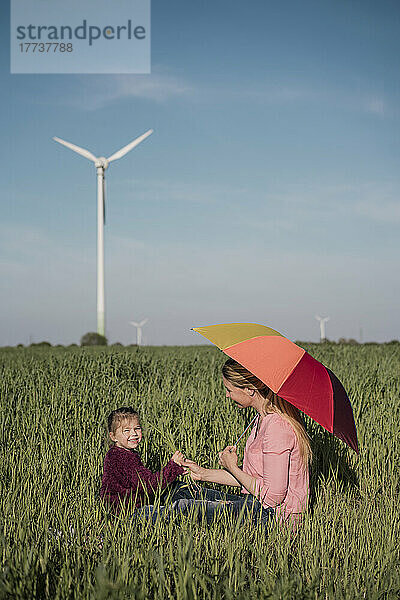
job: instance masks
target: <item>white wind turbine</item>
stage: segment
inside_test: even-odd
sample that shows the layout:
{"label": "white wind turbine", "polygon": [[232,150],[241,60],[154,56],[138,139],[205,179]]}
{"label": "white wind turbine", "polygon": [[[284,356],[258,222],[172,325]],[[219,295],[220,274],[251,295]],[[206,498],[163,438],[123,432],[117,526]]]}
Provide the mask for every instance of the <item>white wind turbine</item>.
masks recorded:
{"label": "white wind turbine", "polygon": [[326,339],[325,332],[325,322],[329,321],[330,317],[321,317],[316,315],[315,318],[319,321],[320,325],[320,342],[324,341]]}
{"label": "white wind turbine", "polygon": [[137,328],[137,346],[141,346],[142,342],[142,327],[147,323],[148,319],[148,317],[140,322],[130,321],[129,323]]}
{"label": "white wind turbine", "polygon": [[56,141],[90,160],[94,163],[97,173],[97,332],[101,335],[105,336],[105,314],[104,271],[104,235],[105,213],[105,171],[108,167],[109,163],[122,157],[153,133],[151,129],[134,140],[113,154],[109,158],[101,157],[97,157],[87,150],[56,137],[52,138]]}

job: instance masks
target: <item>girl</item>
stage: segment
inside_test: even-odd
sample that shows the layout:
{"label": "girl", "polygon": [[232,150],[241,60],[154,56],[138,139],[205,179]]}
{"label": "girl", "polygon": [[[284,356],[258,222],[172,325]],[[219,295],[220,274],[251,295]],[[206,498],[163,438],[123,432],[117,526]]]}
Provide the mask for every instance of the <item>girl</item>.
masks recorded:
{"label": "girl", "polygon": [[149,503],[148,499],[153,500],[157,489],[165,489],[167,485],[175,481],[179,475],[185,474],[185,469],[181,466],[184,462],[184,455],[178,451],[174,453],[171,459],[161,471],[153,473],[144,466],[137,449],[142,439],[142,431],[138,414],[132,407],[121,407],[111,412],[108,418],[108,428],[109,436],[113,444],[105,456],[104,467],[100,496],[110,504],[116,512],[129,502],[133,502],[133,506],[137,508]]}
{"label": "girl", "polygon": [[[219,453],[219,462],[223,469],[209,469],[201,467],[192,461],[186,460],[184,464],[189,469],[194,480],[240,487],[242,496],[237,496],[243,505],[251,505],[253,510],[260,512],[262,520],[266,521],[272,513],[280,521],[291,521],[296,523],[307,506],[309,490],[309,475],[308,466],[312,456],[309,440],[304,428],[299,411],[293,406],[275,394],[261,381],[241,365],[232,359],[228,359],[221,371],[227,397],[240,408],[252,407],[257,411],[258,417],[246,443],[242,469],[238,465],[238,459],[235,446],[229,446]],[[205,489],[202,495],[206,501],[210,495],[209,513],[218,507],[213,491]]]}

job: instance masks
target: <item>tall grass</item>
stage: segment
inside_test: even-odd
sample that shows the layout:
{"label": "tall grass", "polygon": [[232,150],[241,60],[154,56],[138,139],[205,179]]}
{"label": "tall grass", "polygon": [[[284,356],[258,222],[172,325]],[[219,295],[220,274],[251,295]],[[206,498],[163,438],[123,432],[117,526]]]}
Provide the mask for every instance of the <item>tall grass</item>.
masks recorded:
{"label": "tall grass", "polygon": [[400,587],[399,564],[399,437],[400,403],[399,384],[400,346],[342,346],[310,345],[307,349],[338,375],[352,399],[360,445],[359,457],[313,422],[307,422],[315,458],[312,468],[312,503],[301,530],[294,536],[283,528],[271,527],[268,533],[223,517],[209,527],[193,518],[152,524],[134,522],[127,514],[111,521],[98,500],[105,445],[105,420],[109,411],[121,405],[133,405],[140,411],[144,428],[143,458],[152,469],[158,469],[178,449],[207,466],[216,466],[218,450],[233,442],[252,416],[240,411],[226,401],[220,377],[224,355],[211,347],[118,349],[4,349],[0,351],[1,369],[0,598],[171,599],[327,598],[365,599],[399,598]]}

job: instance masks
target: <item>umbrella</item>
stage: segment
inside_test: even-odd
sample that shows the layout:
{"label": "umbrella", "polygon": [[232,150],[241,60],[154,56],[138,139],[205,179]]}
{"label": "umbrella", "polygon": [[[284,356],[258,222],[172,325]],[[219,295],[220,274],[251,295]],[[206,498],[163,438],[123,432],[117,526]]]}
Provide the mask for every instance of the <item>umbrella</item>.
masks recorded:
{"label": "umbrella", "polygon": [[250,323],[234,323],[192,328],[201,334],[262,381],[275,393],[296,407],[346,443],[358,453],[357,436],[351,404],[343,386],[333,372],[314,358],[302,348],[293,343],[278,332],[266,326]]}

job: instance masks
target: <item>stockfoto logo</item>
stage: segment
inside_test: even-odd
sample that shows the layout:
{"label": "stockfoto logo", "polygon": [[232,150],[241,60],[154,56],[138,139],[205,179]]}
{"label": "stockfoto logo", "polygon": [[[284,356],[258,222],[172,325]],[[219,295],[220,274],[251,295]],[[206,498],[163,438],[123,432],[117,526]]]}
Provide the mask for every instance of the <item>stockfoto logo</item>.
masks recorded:
{"label": "stockfoto logo", "polygon": [[108,0],[21,0],[11,0],[10,45],[10,73],[92,73],[147,74],[151,72],[151,7],[150,0],[119,0],[115,3]]}
{"label": "stockfoto logo", "polygon": [[133,25],[130,18],[125,25],[107,25],[103,27],[88,24],[85,18],[81,24],[75,27],[68,25],[63,25],[59,26],[51,25],[36,25],[30,24],[26,26],[20,25],[16,27],[16,36],[18,40],[23,40],[45,42],[61,42],[77,40],[87,40],[90,47],[96,40],[102,39],[109,40],[118,40],[122,39],[135,40],[142,40],[146,39],[146,28],[142,25]]}

